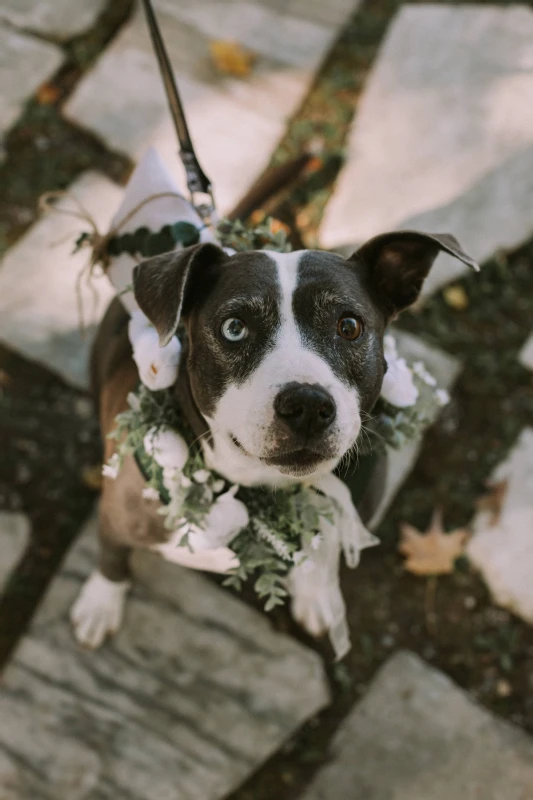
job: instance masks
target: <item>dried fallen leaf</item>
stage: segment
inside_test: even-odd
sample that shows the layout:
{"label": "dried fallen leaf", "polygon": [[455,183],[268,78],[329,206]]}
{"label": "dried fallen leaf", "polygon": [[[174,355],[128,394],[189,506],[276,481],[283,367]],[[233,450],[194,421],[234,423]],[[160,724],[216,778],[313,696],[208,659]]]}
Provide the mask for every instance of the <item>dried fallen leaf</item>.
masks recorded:
{"label": "dried fallen leaf", "polygon": [[449,533],[445,532],[442,526],[442,513],[440,509],[435,509],[429,530],[424,533],[408,523],[402,523],[400,527],[401,535],[399,550],[406,558],[405,569],[414,574],[427,576],[453,573],[455,560],[463,554],[465,544],[470,532],[464,528],[457,529]]}
{"label": "dried fallen leaf", "polygon": [[55,85],[51,83],[43,83],[36,92],[36,101],[41,105],[50,105],[55,103],[60,98],[61,90]]}
{"label": "dried fallen leaf", "polygon": [[487,489],[487,493],[476,500],[476,506],[479,511],[486,511],[490,513],[490,525],[493,526],[497,524],[500,518],[504,501],[508,490],[508,480],[503,480],[498,482],[490,482],[486,484]]}
{"label": "dried fallen leaf", "polygon": [[321,169],[324,165],[324,160],[318,156],[313,156],[307,164],[305,170],[307,174],[311,173],[316,172]]}
{"label": "dried fallen leaf", "polygon": [[91,466],[87,466],[82,469],[81,480],[86,487],[97,492],[101,490],[103,478],[102,473],[102,465],[100,464]]}
{"label": "dried fallen leaf", "polygon": [[257,58],[256,54],[244,48],[239,42],[233,41],[216,40],[209,43],[210,54],[215,67],[219,73],[240,77],[246,77],[250,73],[254,63]]}
{"label": "dried fallen leaf", "polygon": [[290,233],[290,227],[284,223],[280,219],[272,218],[269,225],[270,231],[274,236],[277,232],[284,231],[288,236]]}
{"label": "dried fallen leaf", "polygon": [[496,693],[498,697],[507,698],[512,694],[512,687],[508,680],[502,678],[497,681],[496,686]]}
{"label": "dried fallen leaf", "polygon": [[259,226],[264,220],[266,216],[266,212],[262,209],[255,209],[250,216],[250,221],[253,226]]}
{"label": "dried fallen leaf", "polygon": [[309,209],[304,209],[297,212],[295,219],[296,225],[299,230],[303,230],[307,228],[311,224],[312,220],[312,215]]}
{"label": "dried fallen leaf", "polygon": [[0,368],[0,388],[6,388],[12,385],[14,379],[4,370]]}
{"label": "dried fallen leaf", "polygon": [[469,298],[464,288],[460,285],[452,285],[443,290],[443,296],[446,304],[456,310],[461,311],[466,309],[469,305]]}

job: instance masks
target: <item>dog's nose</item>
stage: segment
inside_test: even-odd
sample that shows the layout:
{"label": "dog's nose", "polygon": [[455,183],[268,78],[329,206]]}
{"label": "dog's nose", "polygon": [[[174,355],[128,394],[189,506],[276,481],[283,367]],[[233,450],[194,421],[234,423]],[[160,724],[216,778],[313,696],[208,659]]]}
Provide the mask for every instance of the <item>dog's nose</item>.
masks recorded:
{"label": "dog's nose", "polygon": [[290,428],[293,432],[307,436],[323,432],[331,425],[336,415],[336,408],[335,403],[329,392],[319,385],[303,384],[294,382],[289,384],[282,389],[275,398],[274,407],[276,413]]}

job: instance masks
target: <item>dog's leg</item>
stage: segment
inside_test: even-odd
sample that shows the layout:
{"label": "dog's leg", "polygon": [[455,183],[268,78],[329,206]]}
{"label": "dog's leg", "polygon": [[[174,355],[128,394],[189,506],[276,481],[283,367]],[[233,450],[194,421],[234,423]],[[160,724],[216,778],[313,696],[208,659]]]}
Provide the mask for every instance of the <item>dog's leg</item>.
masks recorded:
{"label": "dog's leg", "polygon": [[100,647],[107,636],[116,633],[121,626],[127,593],[131,585],[130,578],[129,559],[131,548],[113,541],[106,530],[105,514],[100,513],[100,550],[99,569],[95,570],[86,581],[70,613],[76,638],[83,645],[92,649]]}
{"label": "dog's leg", "polygon": [[349,651],[350,643],[345,606],[340,587],[339,569],[341,552],[344,551],[348,567],[355,568],[359,562],[360,550],[377,543],[376,539],[366,530],[352,502],[348,487],[333,474],[327,474],[313,484],[334,502],[332,521],[323,515],[320,520],[320,535],[314,551],[312,547],[307,550],[307,560],[292,569],[289,575],[288,587],[292,597],[292,612],[295,619],[313,636],[319,636],[328,630],[337,660]]}

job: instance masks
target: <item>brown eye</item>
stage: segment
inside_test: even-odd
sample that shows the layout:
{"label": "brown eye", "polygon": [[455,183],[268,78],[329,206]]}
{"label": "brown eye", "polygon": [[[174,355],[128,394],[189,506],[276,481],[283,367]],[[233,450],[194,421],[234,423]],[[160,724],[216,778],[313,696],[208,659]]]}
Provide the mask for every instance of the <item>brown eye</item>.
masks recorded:
{"label": "brown eye", "polygon": [[361,321],[355,317],[345,316],[340,319],[337,326],[337,333],[343,338],[352,341],[357,340],[363,334],[363,325]]}

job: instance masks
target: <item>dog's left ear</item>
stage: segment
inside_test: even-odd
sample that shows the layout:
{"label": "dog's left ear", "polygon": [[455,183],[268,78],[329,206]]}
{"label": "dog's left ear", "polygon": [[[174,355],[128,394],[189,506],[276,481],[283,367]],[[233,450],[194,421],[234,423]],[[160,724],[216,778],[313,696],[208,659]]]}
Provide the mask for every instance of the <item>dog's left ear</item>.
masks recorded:
{"label": "dog's left ear", "polygon": [[391,317],[414,302],[417,298],[432,265],[440,251],[446,252],[478,271],[479,267],[475,261],[463,251],[457,240],[451,234],[430,234],[413,231],[395,231],[376,236],[365,243],[350,257],[349,261],[362,262],[367,266],[372,287],[376,297],[384,308],[387,316]]}
{"label": "dog's left ear", "polygon": [[135,298],[140,308],[157,330],[161,347],[166,346],[177,330],[183,307],[195,276],[201,270],[207,271],[208,267],[223,260],[227,257],[221,248],[211,243],[205,243],[153,257],[133,267],[133,289]]}

